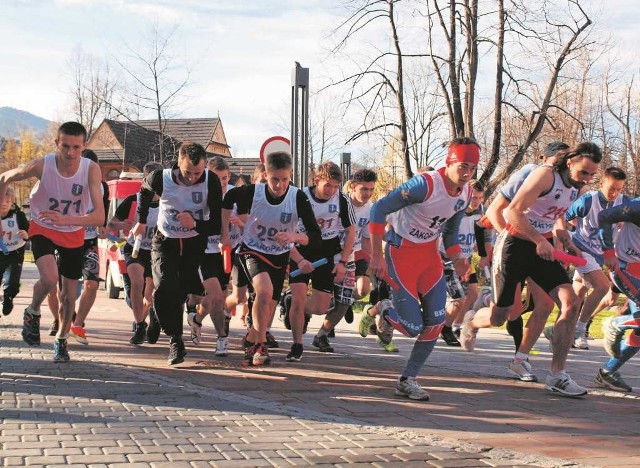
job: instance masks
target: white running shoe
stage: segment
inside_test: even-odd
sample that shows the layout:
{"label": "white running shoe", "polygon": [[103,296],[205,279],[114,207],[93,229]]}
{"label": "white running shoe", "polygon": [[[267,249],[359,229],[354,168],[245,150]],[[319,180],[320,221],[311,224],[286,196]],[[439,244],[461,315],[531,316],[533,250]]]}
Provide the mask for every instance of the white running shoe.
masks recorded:
{"label": "white running shoe", "polygon": [[586,331],[576,332],[577,335],[574,341],[574,347],[578,349],[587,350],[589,350],[589,345]]}
{"label": "white running shoe", "polygon": [[395,396],[405,396],[413,400],[420,400],[425,401],[429,400],[429,396],[428,392],[421,387],[417,382],[416,377],[408,377],[406,380],[402,381],[399,379],[396,384]]}
{"label": "white running shoe", "polygon": [[525,360],[523,361],[517,361],[514,359],[509,365],[508,369],[508,373],[512,376],[522,381],[529,382],[537,382],[538,380],[536,375],[532,373],[532,368],[529,362]]}
{"label": "white running shoe", "polygon": [[576,383],[573,380],[566,372],[562,371],[555,377],[550,374],[547,377],[545,383],[545,389],[549,392],[558,394],[562,396],[571,397],[579,397],[587,394],[587,390]]}
{"label": "white running shoe", "polygon": [[228,337],[218,337],[215,351],[215,355],[221,357],[226,357],[228,354]]}
{"label": "white running shoe", "polygon": [[477,311],[484,307],[489,307],[491,303],[492,297],[492,291],[491,287],[487,286],[483,286],[478,292],[478,296],[472,307],[473,310]]}
{"label": "white running shoe", "polygon": [[471,323],[477,312],[474,310],[470,310],[466,312],[464,317],[459,340],[463,349],[468,352],[473,352],[475,348],[476,341],[478,330],[471,327]]}
{"label": "white running shoe", "polygon": [[385,299],[385,300],[380,301],[379,311],[380,310],[382,311],[378,314],[377,323],[377,334],[379,339],[385,344],[389,344],[392,339],[394,328],[385,318],[388,313],[389,309],[393,308],[393,304],[391,300]]}
{"label": "white running shoe", "polygon": [[191,340],[195,345],[199,345],[201,341],[202,331],[202,324],[198,323],[195,319],[196,315],[195,311],[188,314],[187,319],[189,325],[191,329]]}

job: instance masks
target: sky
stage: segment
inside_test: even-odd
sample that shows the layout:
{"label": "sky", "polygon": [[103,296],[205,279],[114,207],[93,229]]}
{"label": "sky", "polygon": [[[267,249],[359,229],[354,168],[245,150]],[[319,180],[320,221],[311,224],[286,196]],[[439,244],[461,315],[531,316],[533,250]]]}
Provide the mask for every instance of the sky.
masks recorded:
{"label": "sky", "polygon": [[[282,132],[282,125],[288,118],[291,84],[291,72],[295,60],[310,68],[312,88],[327,80],[335,64],[326,58],[332,41],[326,37],[344,16],[340,0],[60,0],[4,0],[0,20],[0,105],[18,108],[48,119],[60,121],[72,119],[70,87],[72,83],[68,63],[74,48],[81,46],[83,50],[96,56],[121,56],[128,46],[136,48],[152,22],[157,23],[161,29],[179,25],[173,37],[174,50],[191,66],[191,83],[186,92],[187,100],[181,107],[179,117],[205,117],[220,116],[234,157],[256,157],[261,144],[266,138]],[[621,60],[631,63],[640,45],[640,15],[633,0],[590,0],[585,3],[598,18],[596,34],[600,37],[611,36],[618,46],[613,54]]]}

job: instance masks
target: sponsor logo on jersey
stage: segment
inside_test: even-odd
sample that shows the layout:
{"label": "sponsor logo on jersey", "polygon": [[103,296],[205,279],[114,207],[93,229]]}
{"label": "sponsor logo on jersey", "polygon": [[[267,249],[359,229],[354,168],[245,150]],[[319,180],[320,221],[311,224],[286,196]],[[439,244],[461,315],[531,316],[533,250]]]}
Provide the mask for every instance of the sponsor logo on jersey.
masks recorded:
{"label": "sponsor logo on jersey", "polygon": [[192,192],[192,201],[197,204],[198,204],[202,203],[203,199],[203,192]]}
{"label": "sponsor logo on jersey", "polygon": [[7,223],[8,227],[13,228],[15,225],[15,221],[11,220],[10,219]]}
{"label": "sponsor logo on jersey", "polygon": [[78,196],[82,194],[83,190],[83,185],[77,184],[73,184],[72,187],[71,191],[74,196]]}
{"label": "sponsor logo on jersey", "polygon": [[454,207],[454,211],[458,212],[459,211],[463,208],[466,203],[465,200],[460,199],[460,200],[457,201]]}
{"label": "sponsor logo on jersey", "polygon": [[334,213],[337,212],[337,205],[333,204],[329,204],[329,211],[330,213]]}

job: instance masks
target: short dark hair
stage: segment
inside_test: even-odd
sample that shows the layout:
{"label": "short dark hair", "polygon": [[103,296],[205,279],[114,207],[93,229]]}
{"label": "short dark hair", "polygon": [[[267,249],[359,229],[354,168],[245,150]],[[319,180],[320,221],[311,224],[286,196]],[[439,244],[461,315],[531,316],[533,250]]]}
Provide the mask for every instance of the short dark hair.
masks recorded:
{"label": "short dark hair", "polygon": [[480,146],[476,139],[472,137],[457,137],[450,141],[448,146],[457,145],[466,145],[473,144],[480,148]]}
{"label": "short dark hair", "polygon": [[486,189],[484,185],[478,180],[473,180],[469,181],[469,184],[472,189],[473,190],[477,192],[485,192]]}
{"label": "short dark hair", "polygon": [[145,177],[151,173],[156,171],[157,170],[162,170],[164,166],[160,163],[155,161],[150,161],[145,164],[143,168],[143,176]]}
{"label": "short dark hair", "polygon": [[84,149],[82,153],[82,157],[85,158],[89,159],[94,162],[97,163],[99,162],[97,154],[94,151],[90,149]]}
{"label": "short dark hair", "polygon": [[604,172],[604,178],[612,178],[616,180],[626,180],[627,176],[625,172],[621,169],[617,167],[608,167]]}
{"label": "short dark hair", "polygon": [[354,184],[369,182],[377,182],[377,174],[373,170],[364,168],[357,171],[352,174],[350,182]]}
{"label": "short dark hair", "polygon": [[543,153],[539,158],[551,157],[555,156],[557,152],[569,149],[569,145],[561,141],[554,141],[547,144]]}
{"label": "short dark hair", "polygon": [[270,171],[284,169],[289,169],[293,167],[292,159],[290,154],[286,152],[274,152],[268,154],[266,158],[266,163],[265,168]]}
{"label": "short dark hair", "polygon": [[215,156],[208,160],[207,166],[212,170],[221,171],[230,170],[230,168],[227,162],[224,157],[220,156]]}
{"label": "short dark hair", "polygon": [[189,141],[184,141],[180,147],[179,152],[179,158],[187,157],[193,165],[198,165],[201,161],[206,159],[206,152],[203,146],[197,143]]}
{"label": "short dark hair", "polygon": [[592,142],[582,142],[565,150],[560,160],[557,164],[557,169],[561,171],[568,168],[567,163],[569,159],[586,157],[596,164],[600,163],[602,159],[602,153],[598,145]]}
{"label": "short dark hair", "polygon": [[72,121],[63,123],[58,129],[57,135],[63,134],[73,136],[82,136],[85,143],[87,139],[87,131],[85,127],[81,124],[77,122],[70,122]]}

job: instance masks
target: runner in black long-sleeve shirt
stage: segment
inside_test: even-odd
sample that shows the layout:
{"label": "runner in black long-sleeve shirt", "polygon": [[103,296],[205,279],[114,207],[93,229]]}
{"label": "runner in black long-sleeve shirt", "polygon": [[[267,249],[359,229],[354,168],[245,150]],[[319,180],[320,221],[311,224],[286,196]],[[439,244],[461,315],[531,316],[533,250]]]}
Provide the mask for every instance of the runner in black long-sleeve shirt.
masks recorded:
{"label": "runner in black long-sleeve shirt", "polygon": [[[240,263],[251,280],[256,296],[253,308],[253,322],[246,339],[248,343],[243,361],[244,366],[269,364],[270,360],[266,343],[266,332],[273,319],[275,304],[280,295],[291,250],[295,243],[302,245],[319,243],[321,239],[320,230],[314,216],[311,205],[306,195],[295,187],[290,185],[292,170],[291,156],[287,153],[277,152],[268,155],[266,165],[266,183],[239,187],[228,191],[223,201],[221,244],[230,245],[228,227],[232,208],[236,203],[238,216],[248,214],[241,243],[238,250]],[[297,253],[291,258],[303,272],[307,273],[313,270],[312,264]],[[307,232],[303,234],[296,232],[298,218],[302,221]]]}
{"label": "runner in black long-sleeve shirt", "polygon": [[208,236],[220,233],[222,194],[221,185],[217,176],[206,169],[206,152],[201,145],[185,141],[180,148],[177,164],[171,169],[155,171],[146,178],[142,184],[138,209],[139,221],[132,230],[134,238],[138,235],[144,236],[149,207],[155,193],[160,197],[157,230],[152,242],[152,271],[155,288],[153,306],[163,330],[170,338],[170,353],[168,359],[170,365],[183,362],[186,352],[182,338],[183,322],[182,308],[188,293],[203,295],[203,288],[198,272],[200,261],[203,256]]}

